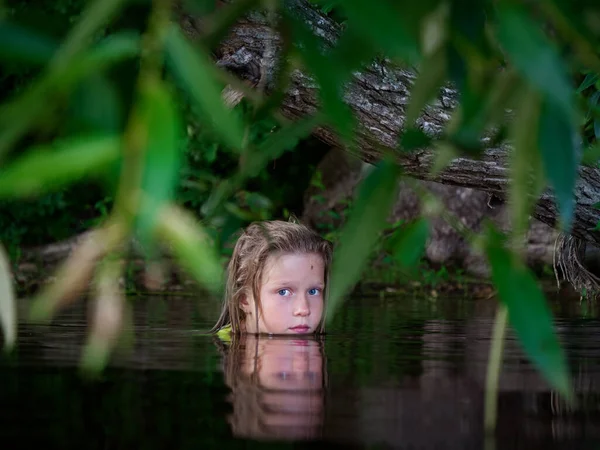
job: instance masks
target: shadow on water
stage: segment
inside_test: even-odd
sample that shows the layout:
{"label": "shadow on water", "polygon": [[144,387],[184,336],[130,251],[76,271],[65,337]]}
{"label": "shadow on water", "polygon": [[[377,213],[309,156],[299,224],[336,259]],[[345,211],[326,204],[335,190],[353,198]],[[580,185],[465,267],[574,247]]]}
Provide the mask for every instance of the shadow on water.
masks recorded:
{"label": "shadow on water", "polygon": [[[494,302],[448,299],[360,297],[349,300],[323,339],[244,338],[227,343],[195,332],[212,324],[201,313],[205,305],[187,298],[132,298],[135,339],[130,353],[117,354],[100,380],[87,381],[78,376],[77,367],[86,330],[84,304],[63,312],[49,326],[20,325],[17,355],[0,360],[0,439],[7,446],[42,445],[46,448],[116,449],[121,448],[315,448],[324,443],[330,448],[483,449],[483,390],[494,308]],[[600,322],[594,311],[582,311],[580,304],[554,300],[555,323],[567,352],[581,409],[569,412],[527,361],[511,333],[507,338],[503,370],[500,379],[498,429],[493,443],[496,449],[598,448],[600,439]]]}

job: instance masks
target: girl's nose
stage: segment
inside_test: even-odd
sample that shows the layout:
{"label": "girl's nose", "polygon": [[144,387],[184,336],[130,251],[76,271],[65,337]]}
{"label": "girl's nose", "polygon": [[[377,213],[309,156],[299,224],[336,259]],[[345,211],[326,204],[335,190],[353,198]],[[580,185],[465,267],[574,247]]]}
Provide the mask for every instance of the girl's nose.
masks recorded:
{"label": "girl's nose", "polygon": [[306,316],[310,315],[310,309],[308,301],[305,295],[300,295],[296,300],[296,302],[294,306],[294,315],[299,316]]}

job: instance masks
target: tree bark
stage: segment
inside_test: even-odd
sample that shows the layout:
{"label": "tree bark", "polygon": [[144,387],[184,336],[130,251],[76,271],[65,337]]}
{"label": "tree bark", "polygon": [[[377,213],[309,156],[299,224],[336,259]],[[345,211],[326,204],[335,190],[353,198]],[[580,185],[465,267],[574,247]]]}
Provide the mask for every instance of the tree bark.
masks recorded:
{"label": "tree bark", "polygon": [[[354,80],[346,87],[345,98],[360,123],[357,134],[361,160],[374,163],[382,155],[382,148],[396,149],[399,133],[403,130],[406,110],[416,75],[413,71],[393,66],[385,61],[375,61],[354,75]],[[247,80],[257,84],[262,69],[265,75],[267,91],[272,86],[281,40],[271,28],[264,14],[251,13],[236,24],[222,42],[217,52],[217,64],[226,67]],[[398,161],[408,175],[416,178],[481,190],[503,198],[510,182],[507,162],[508,146],[487,149],[481,159],[456,158],[444,171],[432,178],[429,174],[435,155],[429,149],[408,154],[396,152]],[[600,245],[600,233],[593,231],[600,218],[600,211],[592,206],[598,202],[600,187],[600,170],[581,166],[579,170],[579,178],[574,192],[576,207],[571,234],[589,243]],[[318,87],[310,75],[297,69],[293,74],[280,111],[288,118],[295,119],[314,112],[318,106]],[[456,91],[447,85],[440,90],[438,97],[426,107],[417,122],[418,127],[430,135],[440,135],[458,102]],[[314,9],[307,0],[288,0],[288,6],[330,45],[334,45],[343,31],[340,26]],[[533,212],[535,218],[553,227],[557,225],[557,210],[551,190],[547,190],[540,198]],[[203,22],[182,13],[179,18],[184,30],[195,37],[203,33]],[[329,128],[321,127],[315,130],[316,136],[335,147],[340,145],[335,133]]]}

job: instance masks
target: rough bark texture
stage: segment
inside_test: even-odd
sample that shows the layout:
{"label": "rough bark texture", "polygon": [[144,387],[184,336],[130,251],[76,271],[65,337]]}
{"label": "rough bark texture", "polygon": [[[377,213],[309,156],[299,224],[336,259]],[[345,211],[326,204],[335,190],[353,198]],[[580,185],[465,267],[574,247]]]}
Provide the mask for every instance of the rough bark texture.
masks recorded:
{"label": "rough bark texture", "polygon": [[[360,158],[368,163],[379,159],[382,147],[395,148],[398,136],[404,125],[405,110],[409,100],[409,93],[416,77],[412,71],[395,67],[387,62],[377,61],[355,74],[355,80],[347,86],[345,98],[360,122],[357,138],[360,150]],[[271,86],[281,40],[269,27],[264,15],[254,13],[239,21],[224,40],[217,53],[217,63],[234,71],[242,77],[257,82],[258,66],[265,72],[267,89]],[[488,149],[480,160],[461,158],[454,160],[447,169],[433,178],[428,175],[435,154],[426,150],[410,154],[398,154],[398,160],[404,167],[407,174],[414,177],[484,191],[503,198],[509,181],[506,161],[507,147]],[[600,210],[593,207],[600,191],[600,170],[582,167],[579,171],[580,176],[574,193],[577,204],[571,234],[587,242],[600,244],[600,234],[593,230],[600,217]],[[282,108],[282,114],[293,119],[313,112],[318,106],[318,87],[311,77],[300,71],[294,71]],[[440,89],[438,98],[427,107],[417,122],[418,126],[428,134],[435,135],[441,132],[457,103],[457,92],[449,87]],[[329,44],[334,44],[342,31],[338,25],[313,9],[306,0],[288,0],[289,7]],[[551,190],[542,195],[534,211],[534,217],[552,227],[556,225],[557,211]],[[203,32],[202,22],[183,14],[180,21],[189,35],[197,36]],[[339,145],[335,133],[326,128],[318,128],[315,135],[334,146]]]}
{"label": "rough bark texture", "polygon": [[[316,169],[320,172],[321,188],[313,187],[307,190],[302,221],[311,227],[335,230],[341,227],[345,219],[346,206],[353,197],[356,187],[361,180],[364,173],[363,169],[366,164],[342,151],[334,148],[323,159]],[[493,204],[485,192],[471,188],[449,185],[424,180],[418,182],[423,188],[431,192],[442,201],[446,209],[466,227],[476,232],[481,231],[481,225],[485,219],[491,220],[501,229],[508,230],[510,225],[505,203]],[[475,252],[459,233],[442,217],[434,217],[430,223],[430,237],[427,243],[424,256],[431,263],[463,268],[472,275],[483,277],[489,276],[489,268],[486,258],[482,254]],[[558,232],[549,226],[532,218],[526,242],[526,261],[530,267],[539,269],[553,264],[553,251]],[[421,214],[422,205],[419,197],[407,183],[401,180],[399,194],[388,219],[390,224],[400,220],[412,221]]]}

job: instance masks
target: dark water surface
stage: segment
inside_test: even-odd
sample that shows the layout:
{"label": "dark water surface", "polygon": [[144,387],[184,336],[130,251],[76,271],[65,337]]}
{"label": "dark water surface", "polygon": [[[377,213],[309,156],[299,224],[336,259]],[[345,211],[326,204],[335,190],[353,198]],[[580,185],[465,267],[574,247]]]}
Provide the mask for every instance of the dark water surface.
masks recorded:
{"label": "dark water surface", "polygon": [[322,341],[309,339],[248,339],[228,345],[196,332],[209,326],[217,313],[194,298],[133,298],[135,339],[132,353],[118,355],[99,381],[84,380],[76,369],[86,331],[86,314],[82,304],[60,314],[50,326],[20,325],[17,355],[0,360],[0,436],[3,448],[22,448],[33,444],[42,448],[128,449],[133,448],[221,449],[256,448],[339,448],[474,449],[485,448],[508,449],[600,448],[600,322],[596,313],[574,303],[552,301],[557,326],[568,357],[581,407],[569,412],[526,360],[511,333],[507,338],[503,371],[500,378],[498,429],[494,439],[485,441],[483,431],[483,391],[494,307],[494,302],[450,299],[360,297],[349,300]]}

